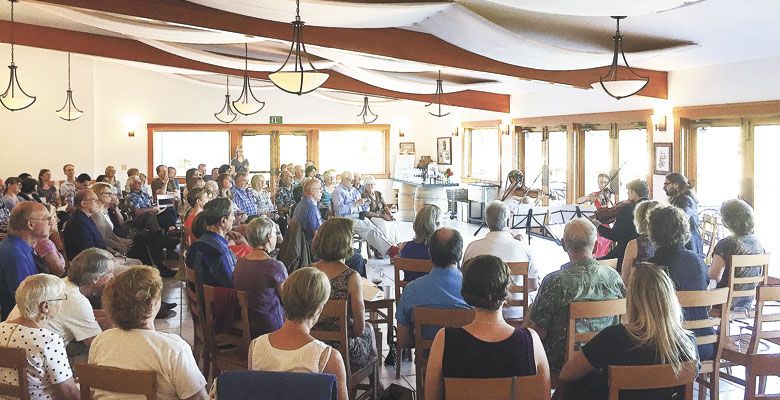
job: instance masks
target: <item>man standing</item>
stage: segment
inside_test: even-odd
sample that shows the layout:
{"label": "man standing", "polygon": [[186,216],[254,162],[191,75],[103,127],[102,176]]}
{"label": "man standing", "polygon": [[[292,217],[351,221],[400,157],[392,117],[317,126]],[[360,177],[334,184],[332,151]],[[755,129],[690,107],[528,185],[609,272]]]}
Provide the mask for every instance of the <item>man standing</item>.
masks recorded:
{"label": "man standing", "polygon": [[16,303],[15,298],[15,292],[21,282],[28,276],[38,273],[33,254],[33,247],[38,240],[48,237],[50,215],[48,211],[42,204],[31,201],[25,201],[17,204],[10,214],[8,225],[8,235],[0,244],[0,320],[5,320]]}
{"label": "man standing", "polygon": [[334,190],[332,195],[333,211],[336,216],[350,218],[354,220],[353,230],[371,246],[378,250],[383,255],[387,255],[391,258],[397,255],[399,251],[398,247],[394,244],[389,242],[383,235],[378,227],[365,218],[360,218],[364,212],[368,210],[368,206],[358,191],[352,184],[355,175],[349,171],[344,171],[341,176],[341,182]]}
{"label": "man standing", "polygon": [[233,197],[233,202],[238,209],[247,216],[247,221],[257,216],[258,215],[257,202],[251,190],[247,184],[247,173],[241,172],[236,174],[235,181],[235,185],[231,190]]}
{"label": "man standing", "polygon": [[71,260],[84,250],[93,247],[105,250],[107,249],[105,242],[95,224],[90,217],[99,210],[98,196],[91,189],[83,189],[76,193],[74,200],[74,205],[77,209],[72,212],[63,232],[65,249],[68,260]]}
{"label": "man standing", "polygon": [[617,258],[617,272],[621,271],[622,262],[627,244],[638,236],[634,222],[634,210],[637,204],[646,200],[649,193],[648,185],[643,181],[637,179],[629,182],[626,185],[629,203],[619,207],[617,216],[615,222],[611,228],[604,225],[598,225],[598,234],[603,237],[612,241],[616,244],[611,251],[599,259],[610,259]]}
{"label": "man standing", "polygon": [[[562,242],[570,260],[557,271],[552,272],[543,279],[536,298],[529,310],[529,314],[524,326],[535,329],[544,345],[552,372],[560,372],[564,362],[568,331],[569,303],[577,301],[591,301],[616,299],[625,297],[625,288],[620,275],[615,269],[598,263],[593,257],[592,253],[596,240],[596,229],[588,219],[576,218],[566,223]],[[599,331],[608,326],[619,323],[619,318],[606,317],[587,320],[577,320],[577,332]]]}
{"label": "man standing", "polygon": [[686,244],[686,248],[693,251],[698,254],[700,258],[704,258],[703,243],[699,229],[698,206],[698,202],[692,191],[692,185],[687,181],[686,177],[679,173],[671,173],[665,177],[663,189],[669,198],[669,203],[683,210],[689,218],[689,222],[691,237],[690,241]]}

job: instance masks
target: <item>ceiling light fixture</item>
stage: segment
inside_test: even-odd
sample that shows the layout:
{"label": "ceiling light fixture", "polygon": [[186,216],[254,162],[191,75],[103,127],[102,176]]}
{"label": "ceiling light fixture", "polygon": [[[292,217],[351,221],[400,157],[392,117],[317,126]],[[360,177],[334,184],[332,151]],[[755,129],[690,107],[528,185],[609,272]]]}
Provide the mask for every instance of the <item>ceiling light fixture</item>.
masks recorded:
{"label": "ceiling light fixture", "polygon": [[[302,32],[305,22],[300,19],[300,0],[296,0],[296,15],[295,20],[291,22],[293,29],[293,38],[288,56],[282,66],[276,71],[268,75],[270,80],[280,89],[286,92],[299,95],[311,92],[322,86],[329,77],[328,73],[320,72],[314,67],[306,50],[302,36]],[[294,70],[283,71],[294,53]],[[304,56],[311,69],[308,71],[304,70]]]}
{"label": "ceiling light fixture", "polygon": [[225,103],[223,107],[219,112],[213,115],[221,122],[226,123],[230,123],[234,121],[238,118],[238,114],[234,111],[231,105],[230,99],[229,88],[229,77],[230,76],[226,75],[226,88]]}
{"label": "ceiling light fixture", "polygon": [[373,113],[370,108],[367,96],[364,96],[364,102],[363,107],[361,113],[356,116],[365,124],[370,124],[374,122],[378,119],[378,115]]}
{"label": "ceiling light fixture", "polygon": [[18,81],[17,70],[14,60],[14,2],[19,0],[9,0],[11,3],[11,42],[11,64],[9,65],[10,73],[10,77],[8,86],[5,92],[0,97],[0,102],[7,110],[14,111],[25,109],[34,103],[37,97],[33,96],[29,96],[21,87]]}
{"label": "ceiling light fixture", "polygon": [[248,46],[245,42],[245,72],[243,80],[243,87],[241,95],[237,100],[232,103],[236,111],[244,115],[251,115],[256,113],[263,109],[266,103],[256,99],[251,89],[248,71]]}
{"label": "ceiling light fixture", "polygon": [[71,86],[71,53],[68,53],[68,87],[66,93],[66,99],[65,103],[62,108],[56,111],[56,115],[62,119],[67,121],[71,121],[75,120],[79,118],[83,115],[83,111],[79,110],[76,106],[73,100]]}
{"label": "ceiling light fixture", "polygon": [[427,107],[435,103],[438,105],[438,113],[433,113],[429,111],[429,115],[430,114],[437,117],[443,117],[450,114],[450,112],[442,113],[442,99],[448,106],[452,106],[444,98],[443,86],[441,76],[441,72],[439,69],[438,74],[438,78],[436,81],[436,91],[433,97],[432,102],[425,105]]}
{"label": "ceiling light fixture", "polygon": [[[649,77],[639,75],[628,65],[623,47],[623,37],[620,33],[620,20],[626,18],[625,16],[613,16],[612,18],[616,20],[617,27],[615,36],[613,36],[614,44],[614,52],[611,66],[607,74],[599,78],[599,82],[594,82],[591,87],[598,88],[599,84],[607,94],[616,99],[620,99],[632,96],[642,90],[649,82]],[[623,58],[627,72],[631,74],[622,74],[626,76],[618,77],[619,65],[618,67],[619,57]]]}

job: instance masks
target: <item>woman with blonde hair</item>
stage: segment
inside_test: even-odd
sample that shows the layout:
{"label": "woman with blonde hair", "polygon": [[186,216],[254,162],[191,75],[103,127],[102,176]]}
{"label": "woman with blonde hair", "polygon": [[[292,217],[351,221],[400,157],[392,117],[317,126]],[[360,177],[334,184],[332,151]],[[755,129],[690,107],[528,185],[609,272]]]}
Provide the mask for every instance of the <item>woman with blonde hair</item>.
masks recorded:
{"label": "woman with blonde hair", "polygon": [[654,200],[647,200],[638,204],[634,211],[634,224],[639,235],[638,237],[628,242],[622,262],[622,266],[621,273],[623,281],[627,282],[634,264],[647,261],[654,255],[656,247],[650,239],[648,233],[648,216],[651,210],[658,206],[660,203]]}
{"label": "woman with blonde hair", "polygon": [[[407,242],[400,245],[399,257],[403,258],[418,259],[430,259],[429,249],[430,245],[430,240],[439,225],[439,220],[441,212],[438,206],[430,204],[425,204],[416,214],[413,224],[413,228],[415,235],[412,241]],[[410,271],[404,271],[403,281],[410,282],[420,277],[425,275],[425,273]]]}
{"label": "woman with blonde hair", "polygon": [[[575,353],[574,357],[565,364],[560,374],[560,379],[565,382],[563,398],[590,399],[608,399],[607,367],[613,365],[644,365],[669,364],[678,375],[684,362],[698,360],[695,337],[692,332],[683,327],[682,310],[676,296],[674,284],[662,266],[650,263],[638,263],[629,279],[627,294],[627,311],[625,323],[607,327],[582,347],[582,351]],[[638,391],[633,398],[660,399],[682,398],[684,393],[677,393],[678,387]]]}

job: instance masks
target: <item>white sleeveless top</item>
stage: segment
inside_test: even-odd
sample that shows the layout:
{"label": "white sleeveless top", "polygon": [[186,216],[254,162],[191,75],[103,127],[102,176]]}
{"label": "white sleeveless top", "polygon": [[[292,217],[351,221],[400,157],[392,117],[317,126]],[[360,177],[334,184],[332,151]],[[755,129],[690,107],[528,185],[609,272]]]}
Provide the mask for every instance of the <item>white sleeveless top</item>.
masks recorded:
{"label": "white sleeveless top", "polygon": [[273,347],[268,340],[269,334],[257,337],[250,344],[250,352],[252,361],[251,370],[286,372],[318,373],[322,372],[330,356],[330,352],[332,348],[328,345],[318,340],[314,340],[299,348],[294,350],[284,350]]}

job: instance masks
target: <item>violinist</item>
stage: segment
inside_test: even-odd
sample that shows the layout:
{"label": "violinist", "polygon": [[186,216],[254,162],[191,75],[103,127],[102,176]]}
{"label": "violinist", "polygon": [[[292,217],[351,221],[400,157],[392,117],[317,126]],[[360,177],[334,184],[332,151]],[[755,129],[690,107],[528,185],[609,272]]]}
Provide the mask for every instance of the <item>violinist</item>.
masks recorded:
{"label": "violinist", "polygon": [[[608,186],[612,178],[607,174],[601,172],[598,176],[598,186],[599,190],[584,196],[577,198],[577,204],[587,203],[591,203],[598,209],[606,207],[614,207],[615,203],[615,196],[614,191]],[[596,258],[605,256],[610,250],[612,241],[608,239],[598,235],[595,247],[594,248],[593,253]]]}
{"label": "violinist", "polygon": [[[638,236],[634,222],[634,210],[637,204],[646,200],[649,193],[648,186],[646,182],[637,179],[627,183],[626,188],[628,192],[628,200],[620,202],[610,211],[614,211],[615,217],[614,226],[610,227],[603,225],[598,226],[598,231],[599,235],[615,242],[616,246],[607,254],[600,259],[608,259],[617,258],[618,272],[620,272],[622,261],[628,242],[634,239]],[[602,217],[602,223],[605,222]]]}

